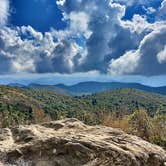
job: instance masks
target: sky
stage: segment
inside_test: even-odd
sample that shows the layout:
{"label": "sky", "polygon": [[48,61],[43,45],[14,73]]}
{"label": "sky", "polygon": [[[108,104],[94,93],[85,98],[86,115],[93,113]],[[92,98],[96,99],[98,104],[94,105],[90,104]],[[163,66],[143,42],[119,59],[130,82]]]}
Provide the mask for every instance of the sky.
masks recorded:
{"label": "sky", "polygon": [[24,83],[29,83],[33,82],[40,83],[51,84],[60,82],[70,84],[82,81],[94,80],[101,81],[110,81],[137,82],[153,86],[161,86],[166,85],[166,0],[74,0],[0,0],[0,84],[13,82]]}

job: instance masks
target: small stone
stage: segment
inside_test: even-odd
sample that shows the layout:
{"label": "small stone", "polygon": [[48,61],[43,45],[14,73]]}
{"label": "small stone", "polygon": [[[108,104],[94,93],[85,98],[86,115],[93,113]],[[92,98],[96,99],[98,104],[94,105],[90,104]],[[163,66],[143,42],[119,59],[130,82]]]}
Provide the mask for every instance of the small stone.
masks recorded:
{"label": "small stone", "polygon": [[57,152],[57,150],[55,149],[53,149],[53,154],[56,154]]}

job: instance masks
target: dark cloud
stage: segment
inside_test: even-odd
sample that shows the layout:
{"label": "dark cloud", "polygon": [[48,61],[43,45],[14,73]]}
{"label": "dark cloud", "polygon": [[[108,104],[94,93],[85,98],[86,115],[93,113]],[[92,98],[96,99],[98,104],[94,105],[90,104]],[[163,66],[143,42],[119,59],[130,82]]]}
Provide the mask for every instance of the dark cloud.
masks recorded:
{"label": "dark cloud", "polygon": [[11,67],[11,58],[7,57],[7,56],[2,54],[1,52],[0,54],[0,73],[3,73],[1,74],[5,73],[12,72]]}

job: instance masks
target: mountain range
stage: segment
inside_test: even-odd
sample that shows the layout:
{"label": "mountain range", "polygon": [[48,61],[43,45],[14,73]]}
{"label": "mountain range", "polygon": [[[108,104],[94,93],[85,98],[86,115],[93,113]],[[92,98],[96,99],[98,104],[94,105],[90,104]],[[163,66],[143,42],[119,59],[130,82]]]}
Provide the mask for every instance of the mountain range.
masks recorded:
{"label": "mountain range", "polygon": [[56,87],[67,90],[68,91],[78,94],[85,94],[98,93],[104,91],[116,89],[125,88],[129,88],[141,90],[149,92],[157,93],[161,94],[166,95],[166,86],[160,87],[153,87],[147,86],[137,83],[129,83],[111,82],[95,82],[91,81],[93,82],[82,82],[74,85],[68,86],[63,84],[59,84],[55,85]]}
{"label": "mountain range", "polygon": [[60,94],[71,95],[75,96],[79,95],[88,94],[98,93],[109,90],[125,88],[129,88],[141,90],[148,92],[156,93],[164,95],[166,95],[166,86],[159,87],[155,87],[147,86],[142,84],[136,83],[130,83],[112,82],[100,82],[91,81],[87,82],[83,82],[72,85],[58,84],[54,85],[50,85],[32,84],[27,85],[27,86],[19,84],[9,84],[10,86],[14,86],[18,87],[31,89],[36,90],[54,92]]}

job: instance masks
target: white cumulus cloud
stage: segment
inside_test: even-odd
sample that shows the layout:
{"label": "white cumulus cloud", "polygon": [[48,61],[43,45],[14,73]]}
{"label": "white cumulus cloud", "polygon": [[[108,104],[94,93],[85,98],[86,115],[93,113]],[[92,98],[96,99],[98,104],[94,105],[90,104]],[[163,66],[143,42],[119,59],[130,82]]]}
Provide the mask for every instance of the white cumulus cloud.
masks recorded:
{"label": "white cumulus cloud", "polygon": [[0,26],[5,25],[7,21],[9,14],[9,0],[1,0],[0,3]]}
{"label": "white cumulus cloud", "polygon": [[[151,5],[153,0],[146,1],[142,0],[135,1],[135,0],[72,0],[60,0],[56,1],[59,8],[62,12],[63,16],[63,20],[67,22],[67,28],[59,30],[51,29],[51,31],[43,33],[37,31],[31,26],[12,27],[5,26],[9,13],[9,2],[6,0],[0,0],[0,25],[4,25],[0,29],[0,73],[24,72],[33,73],[69,73],[82,72],[97,71],[100,73],[115,75],[135,74],[142,75],[155,75],[166,74],[165,68],[166,64],[165,48],[166,42],[165,0],[163,1],[158,9],[154,9]],[[126,9],[134,7],[136,5],[142,5],[146,13],[152,14],[156,15],[153,22],[148,22],[148,19],[146,15],[134,14],[131,20],[123,19],[126,13]]]}

